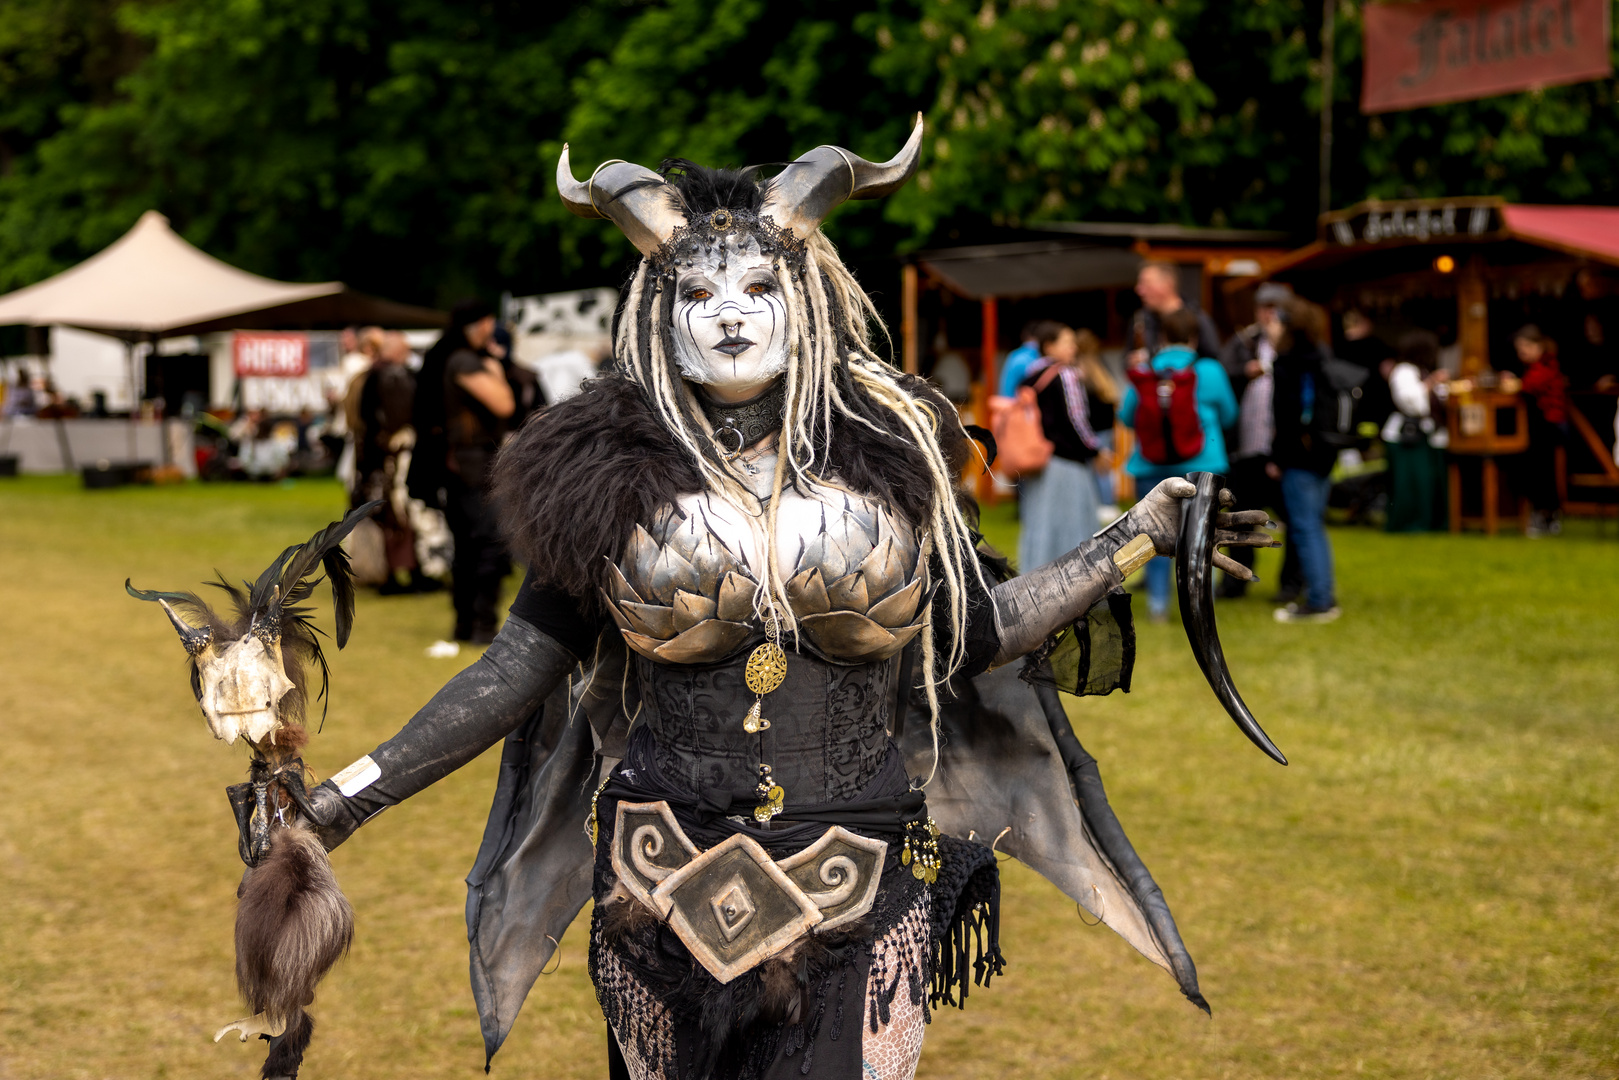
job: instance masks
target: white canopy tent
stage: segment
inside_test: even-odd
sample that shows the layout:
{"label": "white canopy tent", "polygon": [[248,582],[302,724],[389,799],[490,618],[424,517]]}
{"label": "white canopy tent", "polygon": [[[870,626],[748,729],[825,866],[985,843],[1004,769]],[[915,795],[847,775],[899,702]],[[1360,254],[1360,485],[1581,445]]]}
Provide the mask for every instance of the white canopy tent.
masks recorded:
{"label": "white canopy tent", "polygon": [[[402,328],[442,327],[447,319],[442,311],[402,304],[358,293],[341,282],[295,283],[278,281],[245,272],[201,251],[173,231],[165,215],[147,210],[125,236],[82,263],[45,280],[0,297],[0,325],[65,326],[111,336],[124,341],[131,402],[139,398],[135,343],[228,330],[313,330],[365,324]],[[133,420],[128,425],[128,454],[135,459],[137,436]]]}
{"label": "white canopy tent", "polygon": [[162,214],[148,210],[127,234],[93,257],[48,279],[0,297],[0,325],[66,325],[100,332],[132,341],[228,329],[312,329],[366,323],[399,327],[444,326],[443,312],[391,302],[352,291],[341,282],[299,283],[281,282],[245,272],[204,253],[176,234]]}

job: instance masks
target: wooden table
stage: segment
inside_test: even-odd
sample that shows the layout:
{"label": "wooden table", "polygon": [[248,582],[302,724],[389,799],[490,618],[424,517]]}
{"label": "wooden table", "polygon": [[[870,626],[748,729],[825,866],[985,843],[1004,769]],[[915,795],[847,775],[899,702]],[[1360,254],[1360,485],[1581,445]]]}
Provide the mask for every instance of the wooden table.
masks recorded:
{"label": "wooden table", "polygon": [[[1452,533],[1459,533],[1465,525],[1482,525],[1485,534],[1492,536],[1498,532],[1501,486],[1498,458],[1522,453],[1528,449],[1528,422],[1527,407],[1520,394],[1509,394],[1494,390],[1473,389],[1452,397],[1447,403],[1447,423],[1450,439],[1449,485],[1449,528]],[[1463,517],[1461,468],[1456,455],[1482,458],[1481,499],[1483,517]]]}

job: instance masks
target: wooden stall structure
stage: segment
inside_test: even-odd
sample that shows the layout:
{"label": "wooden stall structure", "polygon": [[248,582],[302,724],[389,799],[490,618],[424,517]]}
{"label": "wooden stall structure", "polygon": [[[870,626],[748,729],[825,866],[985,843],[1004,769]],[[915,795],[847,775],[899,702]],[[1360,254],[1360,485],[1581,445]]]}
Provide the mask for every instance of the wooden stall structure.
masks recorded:
{"label": "wooden stall structure", "polygon": [[[1610,318],[1619,286],[1619,207],[1513,205],[1492,197],[1364,202],[1320,217],[1316,240],[1270,266],[1267,275],[1340,312],[1358,307],[1389,337],[1408,328],[1437,331],[1454,356],[1453,389],[1447,402],[1450,460],[1450,529],[1478,524],[1491,536],[1498,530],[1504,500],[1501,461],[1528,449],[1527,405],[1515,388],[1512,334],[1525,323],[1535,323],[1563,345],[1565,364],[1576,338],[1583,358],[1612,367],[1608,354],[1619,354],[1619,320]],[[1559,477],[1570,513],[1611,514],[1619,510],[1619,477],[1611,437],[1616,391],[1611,387],[1593,389],[1576,375],[1570,441],[1560,458]],[[1527,508],[1520,499],[1519,517],[1527,523]]]}
{"label": "wooden stall structure", "polygon": [[[1122,356],[1130,318],[1140,305],[1133,290],[1140,266],[1147,261],[1165,261],[1178,267],[1182,295],[1210,312],[1225,332],[1247,321],[1252,312],[1232,308],[1222,281],[1260,275],[1287,253],[1285,232],[1195,228],[1172,225],[1116,223],[1045,223],[1020,232],[1006,242],[922,251],[911,257],[902,269],[901,357],[906,371],[935,378],[956,400],[965,422],[987,425],[987,399],[994,394],[1000,364],[1024,324],[1035,318],[1050,318],[1093,331],[1102,342],[1104,360]],[[980,473],[974,482],[983,502],[997,498],[993,477]]]}

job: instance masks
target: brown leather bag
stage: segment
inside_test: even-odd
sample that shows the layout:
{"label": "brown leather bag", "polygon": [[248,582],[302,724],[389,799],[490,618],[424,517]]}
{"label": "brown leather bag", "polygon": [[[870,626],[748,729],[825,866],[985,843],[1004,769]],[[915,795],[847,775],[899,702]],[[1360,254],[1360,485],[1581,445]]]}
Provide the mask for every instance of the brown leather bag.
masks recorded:
{"label": "brown leather bag", "polygon": [[1051,363],[1033,386],[1020,386],[1012,398],[998,396],[990,398],[991,430],[996,440],[997,454],[996,465],[1010,477],[1039,474],[1046,467],[1054,453],[1054,445],[1045,437],[1037,396],[1059,372],[1059,364]]}

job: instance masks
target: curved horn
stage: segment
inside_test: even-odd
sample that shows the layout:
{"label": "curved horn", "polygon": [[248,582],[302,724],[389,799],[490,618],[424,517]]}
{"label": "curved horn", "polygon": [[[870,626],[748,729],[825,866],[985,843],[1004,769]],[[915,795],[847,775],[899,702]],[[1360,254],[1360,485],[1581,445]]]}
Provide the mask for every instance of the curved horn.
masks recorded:
{"label": "curved horn", "polygon": [[686,224],[687,217],[677,191],[660,175],[642,166],[618,160],[608,161],[599,166],[586,183],[579,183],[572,174],[568,147],[565,143],[558,162],[557,185],[562,201],[572,213],[585,218],[609,218],[643,255],[650,256],[666,242],[677,228]]}
{"label": "curved horn", "polygon": [[877,165],[839,147],[822,145],[801,156],[769,181],[760,216],[769,216],[778,227],[791,230],[799,239],[807,239],[835,207],[848,200],[880,198],[900,189],[914,173],[919,162],[923,132],[922,113],[917,113],[909,139],[899,153],[889,161]]}
{"label": "curved horn", "polygon": [[213,631],[211,626],[196,628],[192,627],[181,619],[167,600],[159,599],[158,602],[166,613],[179,634],[186,651],[193,657],[198,656],[208,649],[212,642]]}
{"label": "curved horn", "polygon": [[193,596],[183,593],[164,593],[156,591],[135,589],[132,585],[130,579],[126,579],[126,592],[135,599],[158,602],[176,629],[188,654],[195,657],[206,651],[212,642],[213,631],[211,626],[193,627],[181,619],[171,604],[170,599],[192,605],[198,605],[199,601]]}
{"label": "curved horn", "polygon": [[1234,687],[1216,628],[1212,577],[1214,540],[1220,493],[1226,478],[1207,472],[1194,472],[1187,477],[1196,485],[1196,494],[1185,502],[1176,557],[1178,595],[1185,630],[1194,655],[1216,696],[1245,735],[1268,756],[1285,766],[1288,761],[1263,730]]}

